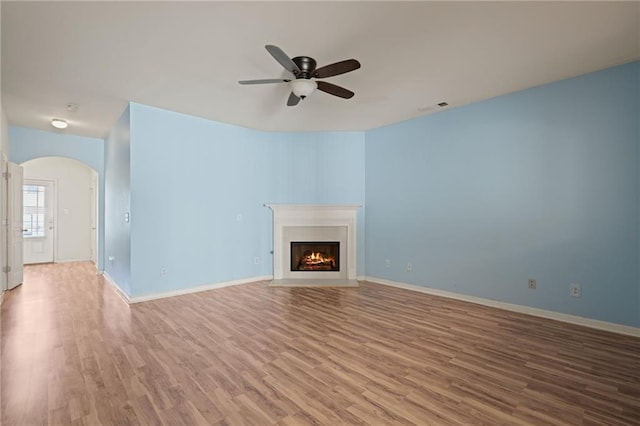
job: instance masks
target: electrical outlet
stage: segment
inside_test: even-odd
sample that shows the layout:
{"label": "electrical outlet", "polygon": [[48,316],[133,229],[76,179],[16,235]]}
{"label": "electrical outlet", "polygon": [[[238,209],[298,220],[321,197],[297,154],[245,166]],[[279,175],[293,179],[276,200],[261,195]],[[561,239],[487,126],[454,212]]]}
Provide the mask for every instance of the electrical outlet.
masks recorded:
{"label": "electrical outlet", "polygon": [[391,264],[391,263],[390,259],[386,259],[385,262],[385,266],[386,268],[390,268]]}
{"label": "electrical outlet", "polygon": [[536,280],[534,279],[529,279],[528,282],[528,288],[531,289],[536,289]]}
{"label": "electrical outlet", "polygon": [[407,262],[407,271],[411,272],[413,267],[412,265],[413,264],[409,262],[408,264]]}
{"label": "electrical outlet", "polygon": [[161,274],[161,276],[166,276],[167,274],[167,269],[165,268],[161,268],[160,272]]}
{"label": "electrical outlet", "polygon": [[576,283],[571,283],[569,286],[569,294],[573,297],[577,297],[575,298],[581,297],[581,288],[580,284]]}
{"label": "electrical outlet", "polygon": [[256,256],[255,258],[254,256],[254,264],[257,265],[260,263],[260,257]]}

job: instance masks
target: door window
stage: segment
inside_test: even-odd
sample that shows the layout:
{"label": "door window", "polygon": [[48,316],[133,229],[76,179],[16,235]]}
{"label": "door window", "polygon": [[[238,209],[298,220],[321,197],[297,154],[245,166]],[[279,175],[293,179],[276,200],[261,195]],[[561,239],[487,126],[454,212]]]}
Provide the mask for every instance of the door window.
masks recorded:
{"label": "door window", "polygon": [[45,222],[46,204],[45,195],[46,185],[23,185],[23,235],[26,238],[45,237]]}

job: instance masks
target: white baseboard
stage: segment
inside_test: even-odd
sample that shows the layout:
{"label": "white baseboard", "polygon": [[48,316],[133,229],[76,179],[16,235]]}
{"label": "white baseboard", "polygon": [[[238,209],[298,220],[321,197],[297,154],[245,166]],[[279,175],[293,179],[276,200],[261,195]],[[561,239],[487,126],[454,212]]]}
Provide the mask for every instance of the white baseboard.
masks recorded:
{"label": "white baseboard", "polygon": [[66,263],[79,262],[92,261],[92,259],[90,258],[82,258],[80,259],[56,259],[55,258],[54,263]]}
{"label": "white baseboard", "polygon": [[364,277],[364,281],[410,290],[442,297],[464,301],[482,305],[506,310],[564,322],[588,327],[592,328],[636,337],[640,337],[640,328],[603,321],[531,307],[503,302],[436,289],[405,283],[392,281],[374,277]]}
{"label": "white baseboard", "polygon": [[105,280],[114,290],[126,303],[130,303],[129,298],[126,294],[112,278],[111,278],[105,270],[102,275]]}
{"label": "white baseboard", "polygon": [[170,297],[205,291],[238,285],[262,281],[270,280],[274,277],[270,276],[261,276],[223,282],[214,283],[188,288],[159,293],[145,295],[128,298],[128,303],[132,304]]}

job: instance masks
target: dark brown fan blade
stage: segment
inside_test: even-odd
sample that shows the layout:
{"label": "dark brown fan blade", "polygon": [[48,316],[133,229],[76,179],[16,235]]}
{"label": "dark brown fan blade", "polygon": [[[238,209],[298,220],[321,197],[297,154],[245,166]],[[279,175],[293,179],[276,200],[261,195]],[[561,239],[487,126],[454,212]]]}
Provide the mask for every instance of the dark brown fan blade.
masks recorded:
{"label": "dark brown fan blade", "polygon": [[279,83],[288,82],[291,80],[283,79],[260,79],[258,80],[247,80],[239,81],[239,84],[245,85],[258,84],[262,84]]}
{"label": "dark brown fan blade", "polygon": [[296,76],[299,72],[300,74],[300,69],[298,67],[287,54],[278,47],[273,45],[266,45],[265,47],[270,54],[288,71]]}
{"label": "dark brown fan blade", "polygon": [[343,61],[324,66],[316,70],[314,74],[314,78],[324,78],[342,74],[358,69],[361,67],[360,63],[354,59],[349,59]]}
{"label": "dark brown fan blade", "polygon": [[316,81],[317,85],[317,89],[325,92],[342,98],[349,99],[354,96],[354,92],[351,91],[339,86],[323,81]]}
{"label": "dark brown fan blade", "polygon": [[292,91],[287,102],[287,106],[293,106],[297,105],[300,101],[300,97],[296,96]]}

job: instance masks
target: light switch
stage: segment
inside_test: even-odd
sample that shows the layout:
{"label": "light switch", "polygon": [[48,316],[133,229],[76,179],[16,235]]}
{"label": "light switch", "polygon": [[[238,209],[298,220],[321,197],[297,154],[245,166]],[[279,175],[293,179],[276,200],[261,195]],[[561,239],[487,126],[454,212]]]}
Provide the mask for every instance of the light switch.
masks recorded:
{"label": "light switch", "polygon": [[64,208],[66,209],[63,209],[63,214],[65,215],[69,215],[70,212],[68,208]]}

